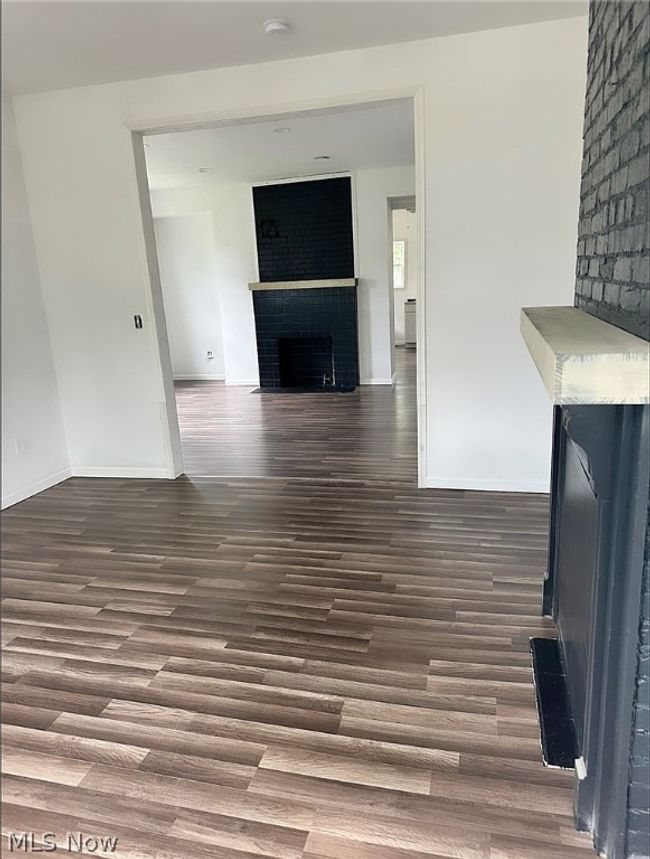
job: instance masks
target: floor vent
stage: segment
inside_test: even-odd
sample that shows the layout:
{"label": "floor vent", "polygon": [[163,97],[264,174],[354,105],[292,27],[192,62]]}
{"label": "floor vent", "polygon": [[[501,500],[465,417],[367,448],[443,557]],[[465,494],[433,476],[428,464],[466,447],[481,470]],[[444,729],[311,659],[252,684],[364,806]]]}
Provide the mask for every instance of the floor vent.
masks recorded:
{"label": "floor vent", "polygon": [[578,755],[575,725],[571,712],[565,675],[561,657],[559,641],[555,639],[532,638],[530,642],[535,684],[537,708],[540,722],[542,751],[545,765],[573,770]]}

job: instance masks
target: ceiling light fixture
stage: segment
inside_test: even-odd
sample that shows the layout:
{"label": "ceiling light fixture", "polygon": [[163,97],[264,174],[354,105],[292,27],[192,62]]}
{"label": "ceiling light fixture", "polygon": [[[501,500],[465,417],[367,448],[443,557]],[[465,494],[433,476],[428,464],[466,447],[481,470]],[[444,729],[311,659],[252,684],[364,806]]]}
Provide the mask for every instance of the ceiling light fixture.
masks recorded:
{"label": "ceiling light fixture", "polygon": [[263,23],[264,32],[268,35],[275,36],[280,36],[287,35],[291,30],[291,26],[287,21],[280,19],[269,19]]}
{"label": "ceiling light fixture", "polygon": [[279,127],[273,129],[274,133],[281,134],[285,134],[290,133],[292,132],[292,128],[288,127]]}
{"label": "ceiling light fixture", "polygon": [[315,160],[319,161],[320,160],[330,160],[331,156],[329,155],[317,155],[319,156],[315,156],[314,159]]}

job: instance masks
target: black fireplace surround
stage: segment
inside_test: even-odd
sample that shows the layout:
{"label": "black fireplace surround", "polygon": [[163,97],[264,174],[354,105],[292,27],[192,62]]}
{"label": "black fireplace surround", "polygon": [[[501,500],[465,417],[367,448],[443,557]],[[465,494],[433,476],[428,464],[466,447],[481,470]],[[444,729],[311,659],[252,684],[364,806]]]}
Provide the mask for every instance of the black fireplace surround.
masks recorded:
{"label": "black fireplace surround", "polygon": [[[544,587],[544,614],[550,614],[557,624],[570,704],[577,738],[577,753],[585,762],[585,777],[576,781],[575,811],[578,828],[592,832],[598,853],[614,857],[648,856],[635,849],[628,830],[647,825],[647,814],[630,812],[629,801],[647,807],[647,788],[630,782],[635,764],[642,764],[648,748],[648,683],[636,684],[637,648],[642,647],[641,663],[647,672],[648,652],[643,650],[644,620],[648,598],[643,596],[650,550],[647,522],[650,478],[650,408],[646,405],[555,406],[552,478],[549,565]],[[642,712],[640,737],[634,736],[634,713],[639,704]],[[647,845],[647,833],[641,833],[638,843]]]}
{"label": "black fireplace surround", "polygon": [[357,337],[357,308],[356,287],[309,288],[256,290],[253,295],[260,377],[260,388],[265,389],[316,389],[350,391],[358,385]]}

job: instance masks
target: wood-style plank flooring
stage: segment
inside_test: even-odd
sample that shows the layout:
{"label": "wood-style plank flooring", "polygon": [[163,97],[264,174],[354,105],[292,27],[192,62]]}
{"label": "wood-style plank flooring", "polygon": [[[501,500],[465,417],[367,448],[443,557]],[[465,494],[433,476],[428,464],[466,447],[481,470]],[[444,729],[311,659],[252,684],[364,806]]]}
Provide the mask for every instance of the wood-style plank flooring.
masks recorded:
{"label": "wood-style plank flooring", "polygon": [[226,386],[224,382],[176,382],[176,398],[185,471],[192,476],[255,476],[357,478],[415,482],[417,478],[415,351],[399,347],[396,351],[397,380],[395,386],[362,386],[349,393],[275,394],[254,394],[251,388]]}
{"label": "wood-style plank flooring", "polygon": [[[554,633],[539,612],[545,559],[547,502],[545,496],[420,490],[387,461],[384,480],[363,480],[332,444],[319,460],[330,477],[185,477],[173,482],[73,478],[4,512],[4,857],[11,832],[55,833],[61,845],[69,832],[118,838],[117,850],[95,853],[129,859],[575,859],[594,856],[587,838],[573,831],[571,774],[542,766],[528,650],[528,637]],[[265,423],[276,470],[284,460],[281,404]],[[358,419],[366,421],[375,395],[386,413],[385,391],[362,392]],[[403,441],[385,439],[383,451],[393,450],[402,466]],[[328,429],[354,439],[354,424]],[[401,418],[394,416],[386,431],[397,432]],[[377,439],[371,457],[382,457]]]}

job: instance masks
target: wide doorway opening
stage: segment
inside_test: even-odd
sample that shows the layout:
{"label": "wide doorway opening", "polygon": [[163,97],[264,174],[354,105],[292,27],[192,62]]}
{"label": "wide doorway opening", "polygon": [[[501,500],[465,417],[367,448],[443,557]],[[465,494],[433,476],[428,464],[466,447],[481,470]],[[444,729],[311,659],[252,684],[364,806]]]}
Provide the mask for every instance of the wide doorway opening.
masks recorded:
{"label": "wide doorway opening", "polygon": [[286,476],[418,480],[416,356],[396,347],[394,263],[385,250],[393,240],[393,201],[416,199],[414,100],[400,99],[360,106],[307,112],[215,127],[143,135],[144,153],[173,396],[183,464],[177,469],[193,478],[228,476]]}

